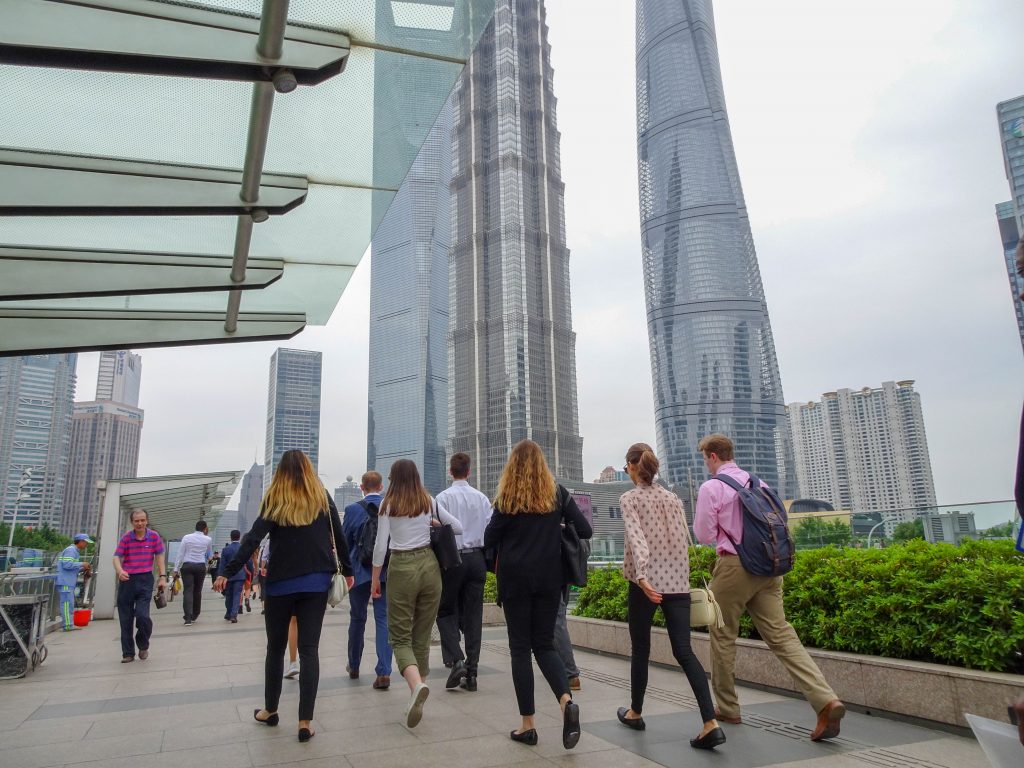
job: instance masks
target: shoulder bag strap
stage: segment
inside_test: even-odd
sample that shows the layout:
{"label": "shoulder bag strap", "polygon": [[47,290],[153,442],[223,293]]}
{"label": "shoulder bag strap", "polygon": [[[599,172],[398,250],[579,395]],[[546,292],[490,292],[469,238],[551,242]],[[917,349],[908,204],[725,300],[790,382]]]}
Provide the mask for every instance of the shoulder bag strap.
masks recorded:
{"label": "shoulder bag strap", "polygon": [[326,515],[329,528],[332,546],[332,553],[335,559],[336,573],[340,575],[341,574],[340,561],[338,554],[333,531],[333,522],[329,506]]}

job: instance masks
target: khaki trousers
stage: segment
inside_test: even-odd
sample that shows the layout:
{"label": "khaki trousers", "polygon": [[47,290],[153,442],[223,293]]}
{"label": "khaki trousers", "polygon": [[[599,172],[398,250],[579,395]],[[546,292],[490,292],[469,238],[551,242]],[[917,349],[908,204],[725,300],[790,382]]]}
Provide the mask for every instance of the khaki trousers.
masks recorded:
{"label": "khaki trousers", "polygon": [[711,625],[712,687],[720,713],[726,716],[740,716],[740,704],[735,688],[736,640],[743,611],[748,612],[760,636],[789,673],[816,713],[837,697],[824,678],[820,670],[803,647],[795,631],[785,618],[782,591],[783,577],[753,576],[743,568],[738,556],[720,555],[716,561],[710,586],[721,609],[724,622],[722,629]]}
{"label": "khaki trousers", "polygon": [[429,657],[432,627],[436,619],[442,591],[441,573],[432,549],[428,546],[408,551],[392,550],[388,569],[386,594],[388,630],[399,673],[415,663],[424,679],[429,673]]}

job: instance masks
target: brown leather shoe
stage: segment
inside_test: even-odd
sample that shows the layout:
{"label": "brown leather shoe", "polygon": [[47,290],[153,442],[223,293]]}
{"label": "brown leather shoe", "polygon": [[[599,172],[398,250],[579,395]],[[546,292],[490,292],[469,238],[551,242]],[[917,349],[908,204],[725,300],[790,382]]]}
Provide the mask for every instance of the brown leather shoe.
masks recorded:
{"label": "brown leather shoe", "polygon": [[581,684],[579,676],[573,676],[568,679],[569,687],[571,691],[577,691],[581,690]]}
{"label": "brown leather shoe", "polygon": [[373,682],[372,687],[377,690],[387,690],[390,685],[390,676],[385,675],[381,675],[376,677],[375,681]]}
{"label": "brown leather shoe", "polygon": [[723,715],[717,708],[715,711],[715,719],[722,722],[738,725],[743,723],[740,715],[732,716]]}
{"label": "brown leather shoe", "polygon": [[359,675],[359,670],[351,668],[348,664],[345,668],[350,679],[358,679]]}
{"label": "brown leather shoe", "polygon": [[818,714],[816,726],[810,737],[811,741],[819,741],[836,737],[840,732],[840,722],[846,713],[845,705],[837,699],[828,703]]}

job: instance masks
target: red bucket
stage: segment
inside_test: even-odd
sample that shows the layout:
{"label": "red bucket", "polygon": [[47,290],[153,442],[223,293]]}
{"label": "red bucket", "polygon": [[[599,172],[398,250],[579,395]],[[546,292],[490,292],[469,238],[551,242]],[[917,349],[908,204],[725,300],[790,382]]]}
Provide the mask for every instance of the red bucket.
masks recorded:
{"label": "red bucket", "polygon": [[76,627],[83,627],[87,626],[91,618],[92,609],[76,609],[73,614],[73,622]]}

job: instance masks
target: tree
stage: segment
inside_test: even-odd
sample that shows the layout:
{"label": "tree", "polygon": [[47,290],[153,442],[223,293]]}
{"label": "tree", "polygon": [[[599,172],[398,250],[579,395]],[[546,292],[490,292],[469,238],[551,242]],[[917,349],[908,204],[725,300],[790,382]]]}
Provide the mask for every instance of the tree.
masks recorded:
{"label": "tree", "polygon": [[1008,522],[999,524],[979,532],[980,538],[1012,538],[1014,526],[1013,522]]}
{"label": "tree", "polygon": [[[50,552],[62,550],[71,544],[71,538],[62,535],[46,523],[38,528],[16,525],[13,540],[13,546],[17,547],[32,548]],[[10,525],[6,523],[0,523],[0,543],[5,544],[10,534]]]}
{"label": "tree", "polygon": [[893,533],[892,538],[895,542],[904,542],[916,539],[925,539],[923,522],[919,517],[913,521],[901,523],[896,526]]}
{"label": "tree", "polygon": [[792,534],[798,548],[813,548],[833,545],[842,547],[850,544],[852,537],[852,529],[849,524],[841,520],[825,520],[815,517],[810,517],[800,521],[797,525],[795,519]]}

